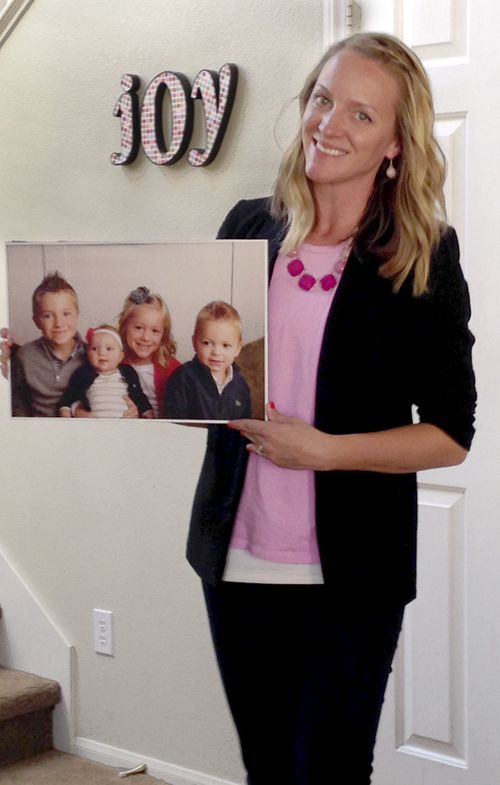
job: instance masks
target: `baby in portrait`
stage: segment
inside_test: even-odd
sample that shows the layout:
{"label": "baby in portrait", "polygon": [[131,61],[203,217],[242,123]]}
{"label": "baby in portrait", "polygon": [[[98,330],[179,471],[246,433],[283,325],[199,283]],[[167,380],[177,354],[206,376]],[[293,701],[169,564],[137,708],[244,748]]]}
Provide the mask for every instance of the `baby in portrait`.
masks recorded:
{"label": "baby in portrait", "polygon": [[138,416],[148,418],[153,416],[151,404],[142,390],[137,372],[130,366],[123,363],[124,353],[122,340],[117,330],[110,325],[104,324],[87,332],[87,362],[75,371],[70,378],[68,386],[59,403],[59,416],[71,416],[75,404],[93,417],[122,417],[129,407],[126,399],[129,398],[137,408]]}

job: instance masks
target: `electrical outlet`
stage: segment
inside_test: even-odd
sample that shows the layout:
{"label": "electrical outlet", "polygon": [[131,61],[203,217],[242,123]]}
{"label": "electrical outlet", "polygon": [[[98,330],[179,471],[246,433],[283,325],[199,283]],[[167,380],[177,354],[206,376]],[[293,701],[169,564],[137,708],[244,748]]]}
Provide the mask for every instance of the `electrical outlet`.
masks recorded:
{"label": "electrical outlet", "polygon": [[93,609],[94,635],[94,647],[96,653],[108,655],[113,655],[113,638],[112,619],[113,615],[111,611],[99,609]]}

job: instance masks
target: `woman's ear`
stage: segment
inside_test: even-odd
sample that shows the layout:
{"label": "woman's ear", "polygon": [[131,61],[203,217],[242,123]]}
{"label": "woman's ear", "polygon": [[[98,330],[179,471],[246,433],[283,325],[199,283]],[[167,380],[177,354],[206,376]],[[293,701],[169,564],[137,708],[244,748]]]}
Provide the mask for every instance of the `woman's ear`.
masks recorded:
{"label": "woman's ear", "polygon": [[402,150],[402,146],[399,138],[395,138],[390,144],[386,153],[386,156],[390,161],[400,155]]}

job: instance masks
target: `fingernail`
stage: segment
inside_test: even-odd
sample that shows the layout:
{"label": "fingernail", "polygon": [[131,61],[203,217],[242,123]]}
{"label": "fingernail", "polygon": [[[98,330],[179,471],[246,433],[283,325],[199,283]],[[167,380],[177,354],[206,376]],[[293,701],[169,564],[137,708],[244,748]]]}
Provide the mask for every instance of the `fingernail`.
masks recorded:
{"label": "fingernail", "polygon": [[274,401],[270,401],[269,406],[271,409],[275,409],[276,407]]}

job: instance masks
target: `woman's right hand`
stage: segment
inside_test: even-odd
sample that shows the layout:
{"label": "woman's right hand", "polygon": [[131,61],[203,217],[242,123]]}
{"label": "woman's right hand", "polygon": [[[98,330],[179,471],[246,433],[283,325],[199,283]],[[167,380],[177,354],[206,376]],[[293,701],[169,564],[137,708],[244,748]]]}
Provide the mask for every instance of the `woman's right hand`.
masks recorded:
{"label": "woman's right hand", "polygon": [[11,354],[11,348],[12,342],[9,336],[9,329],[5,327],[0,329],[0,338],[4,339],[0,343],[0,369],[4,378],[8,379],[9,375],[9,362]]}

